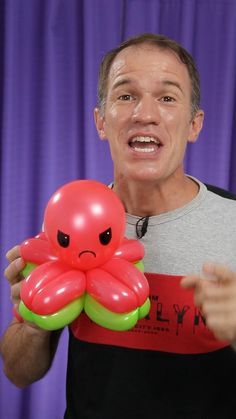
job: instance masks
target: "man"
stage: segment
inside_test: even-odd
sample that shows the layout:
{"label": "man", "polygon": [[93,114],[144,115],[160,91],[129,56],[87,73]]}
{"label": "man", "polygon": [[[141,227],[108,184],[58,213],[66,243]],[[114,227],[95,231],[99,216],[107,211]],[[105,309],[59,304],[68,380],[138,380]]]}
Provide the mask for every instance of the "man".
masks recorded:
{"label": "man", "polygon": [[[184,174],[183,161],[187,143],[196,141],[202,128],[204,113],[199,107],[200,96],[198,74],[191,56],[178,44],[163,36],[144,34],[129,40],[107,54],[101,65],[99,85],[99,105],[95,112],[95,121],[101,140],[108,139],[114,166],[114,190],[123,202],[127,213],[127,237],[140,237],[145,247],[145,267],[150,286],[151,310],[149,316],[129,332],[112,332],[90,323],[83,315],[70,326],[67,383],[67,409],[64,418],[154,418],[235,418],[236,354],[232,347],[236,341],[236,241],[235,202],[217,195],[197,180]],[[43,331],[30,324],[19,322],[15,317],[2,339],[1,348],[6,374],[17,386],[25,386],[42,377],[50,367],[60,333]],[[16,305],[19,301],[19,272],[24,266],[16,247],[7,254],[10,264],[5,273],[12,287],[12,298]]]}

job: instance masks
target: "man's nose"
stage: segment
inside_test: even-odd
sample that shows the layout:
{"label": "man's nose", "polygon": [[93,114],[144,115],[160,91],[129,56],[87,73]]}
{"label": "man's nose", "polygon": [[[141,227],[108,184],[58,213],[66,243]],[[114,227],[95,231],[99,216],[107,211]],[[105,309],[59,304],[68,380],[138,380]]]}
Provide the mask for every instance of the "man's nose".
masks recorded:
{"label": "man's nose", "polygon": [[142,97],[138,102],[133,111],[132,120],[137,123],[138,122],[144,124],[153,124],[158,125],[160,122],[160,113],[158,103],[154,98],[150,97]]}

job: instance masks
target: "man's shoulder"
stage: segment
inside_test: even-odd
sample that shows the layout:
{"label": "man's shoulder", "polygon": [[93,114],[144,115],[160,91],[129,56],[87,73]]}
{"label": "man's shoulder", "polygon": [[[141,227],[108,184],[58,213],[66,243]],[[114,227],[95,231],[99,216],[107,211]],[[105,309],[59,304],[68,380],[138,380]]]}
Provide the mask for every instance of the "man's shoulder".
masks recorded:
{"label": "man's shoulder", "polygon": [[224,198],[230,199],[232,200],[236,200],[236,194],[233,193],[225,189],[221,188],[220,187],[209,184],[205,184],[208,190]]}

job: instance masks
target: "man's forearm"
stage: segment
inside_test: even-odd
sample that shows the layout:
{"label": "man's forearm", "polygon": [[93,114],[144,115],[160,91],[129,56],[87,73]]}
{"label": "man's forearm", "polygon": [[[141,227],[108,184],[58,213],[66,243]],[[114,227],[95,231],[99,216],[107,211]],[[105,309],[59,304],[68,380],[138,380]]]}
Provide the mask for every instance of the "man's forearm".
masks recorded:
{"label": "man's forearm", "polygon": [[2,356],[4,363],[4,371],[8,378],[18,387],[24,387],[43,377],[50,367],[52,362],[59,338],[60,332],[50,332],[32,327],[25,323],[20,323],[14,319],[2,338],[0,347]]}

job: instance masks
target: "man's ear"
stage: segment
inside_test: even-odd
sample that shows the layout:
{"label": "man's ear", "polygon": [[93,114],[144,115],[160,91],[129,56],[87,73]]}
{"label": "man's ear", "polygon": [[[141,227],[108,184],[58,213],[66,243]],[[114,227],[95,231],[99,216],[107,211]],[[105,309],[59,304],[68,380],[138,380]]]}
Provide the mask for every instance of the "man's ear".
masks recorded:
{"label": "man's ear", "polygon": [[104,116],[102,114],[100,109],[96,107],[94,110],[94,119],[98,134],[101,140],[107,139],[106,138],[104,130],[104,125],[105,121],[104,120]]}
{"label": "man's ear", "polygon": [[193,118],[190,123],[190,129],[189,134],[188,141],[194,143],[197,139],[201,131],[203,125],[204,117],[204,111],[202,110],[198,110]]}

